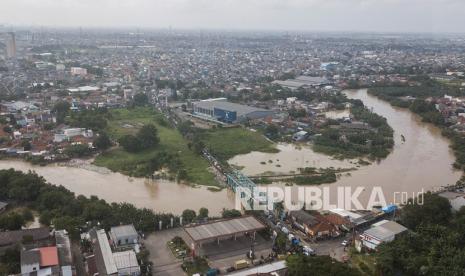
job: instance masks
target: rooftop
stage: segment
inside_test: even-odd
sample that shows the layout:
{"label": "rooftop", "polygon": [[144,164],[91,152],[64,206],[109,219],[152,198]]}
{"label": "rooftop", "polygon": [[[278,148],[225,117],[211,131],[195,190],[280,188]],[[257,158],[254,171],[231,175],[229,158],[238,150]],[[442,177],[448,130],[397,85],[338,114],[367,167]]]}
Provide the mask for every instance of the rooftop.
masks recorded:
{"label": "rooftop", "polygon": [[237,116],[240,117],[248,114],[253,112],[262,111],[271,111],[269,110],[264,109],[233,103],[221,100],[215,100],[211,101],[205,100],[207,101],[200,101],[195,103],[194,102],[195,106],[207,109],[211,109],[216,108],[231,111],[235,111],[237,112]]}
{"label": "rooftop", "polygon": [[40,253],[38,250],[31,250],[27,251],[23,250],[22,252],[21,250],[21,264],[26,265],[40,263],[40,258],[41,260]]}
{"label": "rooftop", "polygon": [[136,235],[136,236],[138,235],[136,230],[134,226],[131,224],[127,225],[123,225],[114,227],[111,228],[111,232],[116,238],[119,237],[124,237]]}
{"label": "rooftop", "polygon": [[59,264],[58,258],[57,247],[53,246],[54,247],[45,247],[39,248],[40,254],[40,265],[41,267],[54,266]]}
{"label": "rooftop", "polygon": [[90,235],[94,253],[95,255],[96,266],[97,266],[99,272],[103,274],[110,274],[117,273],[117,268],[115,264],[113,256],[108,239],[107,238],[105,230],[101,229],[100,230],[92,229],[89,233]]}
{"label": "rooftop", "polygon": [[117,252],[113,253],[114,262],[118,270],[122,269],[134,267],[138,267],[138,263],[136,255],[134,251],[133,250],[130,250],[122,252]]}
{"label": "rooftop", "polygon": [[270,273],[286,269],[286,265],[285,261],[280,261],[256,267],[255,267],[237,272],[232,273],[227,275],[234,276],[243,276],[256,275],[263,274],[268,275],[268,273]]}
{"label": "rooftop", "polygon": [[57,246],[60,263],[62,265],[71,265],[72,263],[72,257],[70,240],[65,230],[58,230],[60,231],[55,231],[56,246]]}
{"label": "rooftop", "polygon": [[26,236],[31,236],[33,240],[33,241],[42,240],[46,239],[50,237],[50,231],[48,227],[41,227],[43,228],[28,229],[12,231],[0,232],[0,246],[8,245],[17,243],[22,242],[23,238]]}
{"label": "rooftop", "polygon": [[377,223],[373,224],[372,228],[368,229],[363,233],[370,236],[375,237],[381,240],[394,236],[403,232],[407,230],[405,227],[393,221],[384,220]]}
{"label": "rooftop", "polygon": [[320,221],[315,217],[308,213],[303,210],[298,210],[300,211],[291,211],[290,214],[292,217],[296,218],[296,219],[299,223],[303,223],[309,225],[309,226],[317,224]]}
{"label": "rooftop", "polygon": [[216,221],[205,224],[189,227],[185,227],[184,229],[194,242],[214,239],[226,236],[248,232],[257,231],[266,228],[264,225],[252,216],[247,216],[243,217]]}

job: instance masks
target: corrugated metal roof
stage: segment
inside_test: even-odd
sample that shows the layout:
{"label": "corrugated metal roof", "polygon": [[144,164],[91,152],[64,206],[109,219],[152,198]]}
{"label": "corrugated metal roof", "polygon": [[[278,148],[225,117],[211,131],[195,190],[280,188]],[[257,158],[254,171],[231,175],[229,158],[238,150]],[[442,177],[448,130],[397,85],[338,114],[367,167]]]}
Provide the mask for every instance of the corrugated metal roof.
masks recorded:
{"label": "corrugated metal roof", "polygon": [[134,251],[130,250],[122,252],[117,252],[113,253],[113,257],[115,265],[116,265],[117,269],[121,270],[122,269],[134,267],[138,267],[138,264],[136,255]]}
{"label": "corrugated metal roof", "polygon": [[135,236],[133,235],[137,236],[137,232],[132,224],[129,225],[124,225],[113,227],[111,229],[111,233],[117,238],[122,237]]}
{"label": "corrugated metal roof", "polygon": [[218,238],[219,237],[242,233],[260,230],[266,228],[263,224],[253,217],[251,216],[242,217],[226,220],[222,220],[213,222],[206,224],[190,227],[185,227],[184,229],[191,238],[195,241],[199,241]]}

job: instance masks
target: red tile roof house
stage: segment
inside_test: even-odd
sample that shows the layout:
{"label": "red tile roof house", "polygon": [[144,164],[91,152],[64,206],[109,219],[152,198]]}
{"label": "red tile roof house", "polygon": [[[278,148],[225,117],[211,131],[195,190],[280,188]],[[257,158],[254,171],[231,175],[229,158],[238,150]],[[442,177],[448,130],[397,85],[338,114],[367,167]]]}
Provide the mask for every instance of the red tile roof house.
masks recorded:
{"label": "red tile roof house", "polygon": [[59,275],[60,268],[58,258],[58,251],[56,246],[52,246],[48,247],[43,247],[29,250],[25,250],[21,252],[21,275],[29,275],[32,273],[36,273],[40,275]]}
{"label": "red tile roof house", "polygon": [[40,265],[41,267],[45,267],[54,266],[59,264],[58,259],[58,253],[56,245],[51,247],[45,247],[39,248],[40,254]]}

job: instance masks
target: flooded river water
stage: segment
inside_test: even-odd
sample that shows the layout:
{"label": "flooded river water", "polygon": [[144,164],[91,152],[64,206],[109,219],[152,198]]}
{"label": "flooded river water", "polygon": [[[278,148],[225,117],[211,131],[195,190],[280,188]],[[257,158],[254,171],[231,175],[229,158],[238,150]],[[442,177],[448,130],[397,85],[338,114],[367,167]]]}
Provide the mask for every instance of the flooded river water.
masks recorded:
{"label": "flooded river water", "polygon": [[[400,192],[408,193],[409,198],[418,192],[438,189],[446,185],[454,184],[461,176],[461,172],[452,168],[455,158],[449,147],[449,141],[441,135],[441,130],[430,124],[423,123],[418,116],[405,109],[393,107],[388,103],[368,94],[365,89],[353,91],[344,91],[349,98],[362,100],[368,108],[372,108],[374,112],[387,118],[389,124],[394,130],[395,147],[385,160],[360,168],[356,171],[351,172],[351,176],[343,176],[335,183],[319,187],[331,187],[331,195],[336,195],[335,188],[339,186],[352,187],[364,186],[365,190],[360,197],[362,202],[367,200],[373,187],[378,186],[382,188],[387,202],[400,202]],[[266,154],[258,152],[253,152],[246,155],[237,156],[229,161],[233,164],[244,167],[243,171],[249,175],[266,173],[276,167],[276,162],[261,165],[260,162],[279,159],[280,172],[297,170],[298,167],[328,167],[332,166],[336,168],[349,166],[346,161],[332,160],[330,157],[315,153],[309,148],[300,149],[293,146],[286,146],[282,152],[274,154]],[[401,140],[401,135],[405,136],[405,142]]]}
{"label": "flooded river water", "polygon": [[[420,191],[436,189],[442,186],[455,183],[460,177],[461,173],[453,170],[451,165],[455,159],[449,148],[449,141],[442,136],[439,129],[431,125],[423,123],[418,117],[407,110],[392,107],[387,103],[367,94],[366,90],[346,91],[347,97],[360,99],[375,112],[387,118],[389,123],[395,131],[395,145],[393,151],[386,159],[351,172],[351,176],[343,176],[335,184],[325,185],[334,189],[339,186],[364,186],[368,192],[371,187],[378,186],[382,187],[388,201],[394,200],[389,196],[397,192],[406,192],[410,194]],[[201,207],[209,208],[211,214],[219,214],[222,208],[234,208],[234,195],[229,191],[211,192],[205,187],[196,188],[163,180],[155,181],[138,178],[131,178],[118,173],[91,170],[83,168],[54,165],[44,167],[34,166],[21,161],[0,160],[0,169],[14,168],[22,171],[34,170],[52,184],[64,186],[77,194],[95,195],[110,202],[129,202],[139,207],[145,207],[161,212],[181,213],[186,208],[197,210]],[[281,173],[295,171],[301,166],[346,168],[356,166],[348,161],[335,160],[330,157],[315,153],[309,148],[297,148],[291,145],[278,145],[281,152],[273,154],[255,152],[233,158],[230,162],[243,167],[244,172],[251,175],[272,171]],[[363,192],[360,198],[365,200],[369,193]],[[405,136],[406,142],[401,142],[401,134]]]}

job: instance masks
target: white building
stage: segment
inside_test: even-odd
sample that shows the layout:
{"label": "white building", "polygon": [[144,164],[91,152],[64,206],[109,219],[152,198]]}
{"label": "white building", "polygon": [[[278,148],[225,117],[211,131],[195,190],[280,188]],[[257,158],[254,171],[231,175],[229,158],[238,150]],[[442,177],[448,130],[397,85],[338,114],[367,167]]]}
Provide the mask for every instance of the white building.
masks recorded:
{"label": "white building", "polygon": [[87,75],[87,69],[79,67],[71,67],[70,71],[72,75],[76,75],[83,76]]}
{"label": "white building", "polygon": [[381,222],[373,224],[371,228],[367,230],[362,234],[360,236],[362,241],[362,245],[368,249],[375,250],[377,246],[384,242],[389,242],[394,240],[396,236],[408,230],[407,228],[395,222],[386,220],[379,221]]}
{"label": "white building", "polygon": [[110,231],[110,237],[115,247],[116,246],[131,245],[138,244],[138,234],[133,225],[131,224],[129,225],[123,225],[115,227],[112,227]]}
{"label": "white building", "polygon": [[54,142],[60,143],[73,137],[82,135],[84,137],[88,138],[92,138],[93,136],[93,132],[92,130],[88,130],[84,128],[67,128],[69,129],[64,129],[62,133],[58,133],[54,135]]}
{"label": "white building", "polygon": [[89,233],[97,268],[99,275],[138,276],[140,275],[140,269],[135,252],[131,250],[120,252],[112,252],[105,230],[101,229],[101,230],[92,229]]}
{"label": "white building", "polygon": [[457,192],[451,192],[447,191],[439,194],[439,196],[448,199],[449,202],[453,211],[459,211],[461,207],[465,206],[465,193]]}
{"label": "white building", "polygon": [[40,251],[36,250],[30,250],[28,251],[25,250],[21,251],[21,274],[24,275],[28,275],[29,273],[36,272],[40,270]]}

